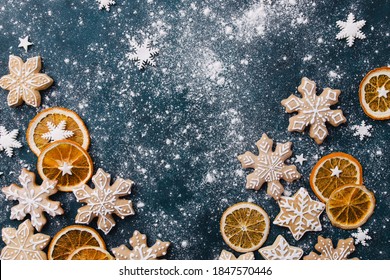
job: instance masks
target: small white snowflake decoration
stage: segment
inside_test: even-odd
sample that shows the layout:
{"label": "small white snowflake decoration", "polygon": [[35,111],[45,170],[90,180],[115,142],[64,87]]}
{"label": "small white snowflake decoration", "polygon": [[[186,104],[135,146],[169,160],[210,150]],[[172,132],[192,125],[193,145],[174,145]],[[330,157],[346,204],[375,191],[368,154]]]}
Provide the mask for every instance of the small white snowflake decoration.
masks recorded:
{"label": "small white snowflake decoration", "polygon": [[88,224],[96,217],[98,217],[97,227],[102,230],[106,235],[115,225],[115,221],[112,214],[115,214],[123,219],[127,216],[135,214],[130,200],[120,199],[119,198],[130,194],[133,183],[131,180],[125,180],[121,178],[118,178],[113,185],[110,185],[111,175],[99,168],[96,174],[91,178],[95,186],[93,189],[86,185],[81,185],[73,188],[73,192],[77,199],[77,201],[86,203],[86,205],[80,208],[76,217],[76,223]]}
{"label": "small white snowflake decoration", "polygon": [[49,130],[49,132],[42,134],[42,138],[52,142],[66,139],[74,135],[73,131],[70,131],[66,130],[66,121],[62,120],[58,125],[54,125],[52,122],[48,121],[47,123],[47,127]]}
{"label": "small white snowflake decoration", "polygon": [[0,152],[5,150],[5,152],[8,157],[12,157],[14,148],[21,148],[22,146],[20,142],[16,140],[17,134],[18,136],[18,131],[17,129],[13,130],[9,133],[4,126],[0,126]]}
{"label": "small white snowflake decoration", "polygon": [[23,168],[20,176],[19,179],[22,188],[15,184],[11,184],[10,186],[2,188],[2,192],[6,195],[6,199],[19,201],[19,204],[11,208],[11,214],[10,218],[13,219],[22,220],[29,213],[31,217],[31,224],[35,227],[37,231],[41,231],[42,227],[46,224],[46,219],[44,213],[45,212],[53,217],[57,215],[62,215],[64,212],[59,201],[50,200],[49,197],[57,192],[56,181],[44,180],[40,186],[35,183],[35,174]]}
{"label": "small white snowflake decoration", "polygon": [[23,38],[19,38],[20,44],[17,46],[20,48],[24,48],[26,53],[28,51],[28,47],[34,44],[31,42],[29,42],[29,36],[27,36]]}
{"label": "small white snowflake decoration", "polygon": [[362,230],[359,226],[356,233],[352,233],[351,236],[355,238],[355,243],[356,245],[360,243],[361,244],[364,246],[369,246],[366,240],[370,240],[372,239],[371,236],[368,235],[369,229]]}
{"label": "small white snowflake decoration", "polygon": [[321,214],[324,210],[326,205],[321,202],[317,201],[311,199],[306,189],[300,188],[292,197],[288,197],[282,196],[278,202],[280,208],[280,212],[275,219],[273,223],[277,225],[289,228],[294,238],[298,240],[308,231],[321,231],[322,227],[319,218]]}
{"label": "small white snowflake decoration", "polygon": [[359,137],[361,141],[366,137],[370,137],[371,135],[371,133],[372,125],[366,125],[365,121],[362,121],[360,125],[354,125],[350,128],[354,131],[354,136],[359,136]]}
{"label": "small white snowflake decoration", "polygon": [[160,50],[152,47],[152,43],[150,39],[146,39],[143,43],[144,44],[140,45],[136,42],[133,40],[130,41],[130,45],[135,50],[131,53],[126,54],[126,57],[130,60],[135,62],[139,70],[141,70],[145,69],[147,65],[156,66],[156,62],[154,60],[155,56],[157,56]]}
{"label": "small white snowflake decoration", "polygon": [[110,9],[110,6],[115,4],[115,1],[113,0],[95,0],[98,2],[99,6],[99,8],[100,10],[105,9],[107,11],[111,10]]}
{"label": "small white snowflake decoration", "polygon": [[336,35],[336,39],[340,40],[343,39],[347,39],[348,47],[352,47],[356,38],[361,39],[365,39],[366,37],[364,33],[360,30],[365,24],[366,22],[365,20],[355,21],[355,16],[351,12],[348,16],[348,17],[346,22],[340,21],[336,22],[337,26],[342,30]]}

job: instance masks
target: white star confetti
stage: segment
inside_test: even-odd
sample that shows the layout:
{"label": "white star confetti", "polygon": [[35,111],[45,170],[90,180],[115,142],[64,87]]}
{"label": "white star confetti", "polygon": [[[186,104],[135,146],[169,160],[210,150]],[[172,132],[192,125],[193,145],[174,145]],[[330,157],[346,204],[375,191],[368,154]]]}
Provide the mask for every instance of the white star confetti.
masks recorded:
{"label": "white star confetti", "polygon": [[361,141],[366,137],[370,137],[371,135],[372,125],[366,125],[365,121],[362,121],[360,125],[354,125],[350,128],[354,131],[355,131],[353,135],[355,136],[359,136],[359,138]]}
{"label": "white star confetti", "polygon": [[28,51],[28,47],[34,44],[31,42],[29,42],[29,36],[27,36],[23,38],[19,38],[20,43],[19,43],[18,47],[20,48],[24,48],[26,53]]}
{"label": "white star confetti", "polygon": [[355,17],[351,12],[348,16],[348,17],[346,22],[340,21],[336,22],[337,26],[342,30],[336,35],[336,39],[340,40],[343,39],[347,39],[348,47],[352,47],[356,38],[360,39],[364,39],[366,38],[365,34],[361,31],[359,30],[365,25],[366,21],[365,20],[355,21]]}
{"label": "white star confetti", "polygon": [[368,235],[369,229],[362,230],[359,226],[356,233],[352,233],[351,236],[355,238],[355,243],[356,245],[360,243],[361,244],[364,246],[369,246],[366,240],[370,240],[372,239],[371,236]]}
{"label": "white star confetti", "polygon": [[307,161],[306,157],[305,159],[302,153],[301,155],[296,156],[295,162],[301,164],[299,165],[303,165],[303,162]]}

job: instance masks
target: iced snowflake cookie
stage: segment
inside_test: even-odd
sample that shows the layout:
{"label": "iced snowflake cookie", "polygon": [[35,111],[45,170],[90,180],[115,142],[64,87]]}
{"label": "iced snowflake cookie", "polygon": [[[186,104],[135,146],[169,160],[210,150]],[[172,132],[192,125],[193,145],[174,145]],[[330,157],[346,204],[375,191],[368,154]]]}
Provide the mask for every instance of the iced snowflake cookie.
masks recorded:
{"label": "iced snowflake cookie", "polygon": [[84,184],[93,176],[93,165],[92,160],[88,153],[78,144],[75,142],[67,140],[59,140],[47,145],[41,152],[38,158],[37,167],[38,172],[43,179],[57,180],[57,187],[60,191],[71,192],[74,187]]}
{"label": "iced snowflake cookie", "polygon": [[288,182],[291,182],[300,178],[301,176],[294,165],[287,165],[283,162],[292,155],[291,142],[283,143],[277,143],[274,153],[272,150],[273,146],[273,141],[265,134],[263,134],[260,140],[256,143],[259,153],[258,157],[250,152],[246,152],[243,154],[238,156],[238,159],[241,163],[243,168],[251,168],[255,170],[250,174],[247,177],[246,189],[259,190],[266,181],[268,186],[267,191],[268,195],[272,196],[275,200],[279,199],[284,190],[284,188],[280,181],[282,179]]}
{"label": "iced snowflake cookie", "polygon": [[96,217],[98,217],[97,227],[102,230],[106,234],[116,225],[112,215],[114,214],[123,219],[130,215],[134,215],[135,213],[132,207],[132,201],[119,198],[131,194],[131,188],[133,184],[133,181],[120,178],[119,177],[111,187],[110,182],[111,178],[110,174],[106,173],[102,169],[98,169],[97,173],[92,178],[95,188],[93,189],[83,184],[73,188],[73,192],[77,199],[77,201],[86,203],[86,205],[80,208],[76,217],[76,223],[88,224]]}
{"label": "iced snowflake cookie", "polygon": [[132,251],[124,245],[122,245],[116,248],[112,249],[112,251],[115,256],[117,260],[156,260],[161,257],[164,257],[167,253],[168,247],[170,246],[170,242],[165,242],[158,240],[156,242],[152,247],[148,247],[146,235],[142,234],[136,230],[133,234],[129,241],[132,248]]}
{"label": "iced snowflake cookie", "polygon": [[16,129],[15,129],[10,132],[3,126],[0,126],[0,152],[5,150],[5,152],[8,157],[12,157],[14,148],[20,148],[23,146],[22,145],[16,138],[18,134],[18,130]]}
{"label": "iced snowflake cookie", "polygon": [[154,48],[153,49],[151,40],[147,39],[142,43],[144,44],[140,45],[136,42],[133,40],[130,41],[130,44],[134,51],[135,52],[129,53],[125,56],[130,60],[135,62],[139,70],[143,70],[145,69],[147,65],[156,66],[156,63],[154,59],[158,54],[159,53],[159,49]]}
{"label": "iced snowflake cookie", "polygon": [[374,212],[375,204],[375,198],[372,192],[370,192],[364,185],[348,184],[334,190],[330,196],[326,204],[326,212],[333,226],[345,229],[354,229],[359,227],[365,223]]}
{"label": "iced snowflake cookie", "polygon": [[223,250],[222,251],[219,257],[219,260],[254,260],[255,258],[253,252],[249,252],[244,254],[239,255],[238,259],[233,253]]}
{"label": "iced snowflake cookie", "polygon": [[45,147],[54,141],[65,140],[65,139],[73,141],[79,144],[84,150],[88,149],[90,142],[90,135],[82,119],[73,111],[59,107],[54,107],[52,108],[46,109],[37,114],[30,122],[26,134],[27,142],[32,151],[38,156]]}
{"label": "iced snowflake cookie", "polygon": [[241,253],[252,252],[258,249],[263,245],[267,238],[269,233],[270,225],[268,214],[258,205],[248,202],[241,202],[229,207],[222,215],[220,223],[220,229],[223,239],[228,246],[234,250]]}
{"label": "iced snowflake cookie", "polygon": [[53,81],[47,74],[39,73],[41,69],[41,60],[40,56],[30,58],[24,63],[22,59],[19,57],[11,55],[9,58],[9,68],[10,74],[2,77],[0,80],[0,87],[10,91],[7,98],[9,106],[14,107],[21,105],[23,101],[27,104],[34,107],[40,106],[41,100],[40,90],[46,89],[52,85]]}
{"label": "iced snowflake cookie", "polygon": [[46,222],[44,211],[53,217],[57,215],[62,215],[64,212],[61,206],[60,202],[50,200],[49,197],[57,192],[56,181],[44,179],[41,185],[37,185],[35,182],[35,174],[23,168],[19,177],[19,178],[22,188],[15,184],[13,184],[8,187],[3,187],[2,192],[6,195],[6,199],[19,201],[19,204],[11,208],[11,214],[10,218],[20,220],[24,219],[27,214],[30,214],[32,226],[33,225],[39,233]]}
{"label": "iced snowflake cookie", "polygon": [[336,152],[325,156],[320,159],[313,168],[310,177],[310,184],[313,191],[320,200],[325,203],[328,201],[329,197],[334,190],[346,184],[363,184],[363,171],[360,162],[355,158],[348,154],[340,152]]}
{"label": "iced snowflake cookie", "polygon": [[[349,255],[355,251],[355,247],[353,243],[353,238],[349,238],[344,240],[343,239],[339,240],[336,248],[333,247],[332,239],[326,239],[321,236],[318,237],[318,242],[315,246],[315,248],[320,254],[319,256],[316,252],[312,252],[308,255],[304,257],[304,260],[347,260]],[[358,260],[358,258],[352,258],[352,260]]]}
{"label": "iced snowflake cookie", "polygon": [[290,246],[282,235],[278,235],[274,243],[270,246],[259,249],[259,253],[263,256],[264,259],[269,260],[298,260],[302,257],[303,253],[303,250],[297,247]]}
{"label": "iced snowflake cookie", "polygon": [[70,258],[78,249],[88,247],[95,247],[103,249],[105,252],[106,248],[106,245],[104,241],[97,231],[92,228],[86,226],[80,225],[74,225],[63,228],[59,231],[53,238],[49,246],[48,251],[48,260],[66,260]]}
{"label": "iced snowflake cookie", "polygon": [[328,135],[328,131],[326,127],[326,122],[328,122],[335,127],[347,121],[341,110],[334,110],[330,108],[334,104],[338,103],[338,97],[340,94],[340,90],[336,90],[328,88],[324,89],[320,96],[317,96],[316,91],[316,83],[305,77],[304,76],[298,89],[302,96],[302,99],[292,94],[286,99],[282,100],[281,104],[286,108],[286,112],[289,113],[298,112],[298,114],[290,118],[289,123],[288,131],[294,131],[303,132],[306,127],[310,125],[310,137],[314,139],[317,144],[321,144]]}
{"label": "iced snowflake cookie", "polygon": [[365,76],[360,84],[359,91],[359,97],[361,106],[366,114],[371,118],[377,120],[386,120],[390,119],[390,67],[381,67],[371,71]]}
{"label": "iced snowflake cookie", "polygon": [[278,201],[280,209],[280,212],[275,219],[273,223],[280,226],[289,228],[294,238],[298,241],[307,231],[321,231],[322,227],[319,218],[321,214],[325,208],[325,204],[311,199],[306,189],[301,188],[291,197],[282,196],[280,200]]}
{"label": "iced snowflake cookie", "polygon": [[34,234],[34,229],[29,219],[19,225],[18,229],[12,228],[2,228],[2,238],[6,245],[1,251],[0,260],[46,260],[48,255],[42,250],[46,247],[50,240],[50,236],[43,234]]}

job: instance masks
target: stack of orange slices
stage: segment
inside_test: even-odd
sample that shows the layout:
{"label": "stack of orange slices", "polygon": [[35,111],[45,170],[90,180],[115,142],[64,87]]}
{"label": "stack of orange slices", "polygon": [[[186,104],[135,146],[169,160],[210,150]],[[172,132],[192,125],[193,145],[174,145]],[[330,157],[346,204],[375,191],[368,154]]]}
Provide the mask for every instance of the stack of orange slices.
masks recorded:
{"label": "stack of orange slices", "polygon": [[344,229],[354,229],[359,227],[364,224],[373,213],[375,205],[375,196],[363,185],[363,174],[361,165],[358,160],[346,153],[336,152],[323,157],[317,163],[312,170],[310,178],[310,184],[313,191],[320,200],[326,203],[326,211],[332,225]]}
{"label": "stack of orange slices", "polygon": [[49,246],[48,253],[48,259],[51,260],[111,260],[115,259],[106,250],[106,245],[104,241],[97,231],[89,227],[81,225],[73,225],[64,228],[57,233],[53,238]]}
{"label": "stack of orange slices", "polygon": [[64,108],[54,107],[42,111],[32,119],[28,127],[26,135],[28,144],[32,151],[38,156],[37,169],[42,179],[57,180],[57,186],[60,191],[71,192],[74,187],[87,182],[93,176],[93,165],[92,160],[87,151],[90,141],[90,135],[82,119],[74,112]]}

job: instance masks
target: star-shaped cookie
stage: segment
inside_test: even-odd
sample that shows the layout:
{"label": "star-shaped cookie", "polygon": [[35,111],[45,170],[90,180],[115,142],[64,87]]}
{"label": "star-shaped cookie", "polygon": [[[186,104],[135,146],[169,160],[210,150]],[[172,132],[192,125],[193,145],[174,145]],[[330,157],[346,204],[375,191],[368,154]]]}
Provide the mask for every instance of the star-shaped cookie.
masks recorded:
{"label": "star-shaped cookie", "polygon": [[127,216],[135,214],[130,200],[120,199],[119,198],[130,194],[133,183],[131,180],[125,180],[119,177],[111,187],[110,184],[111,175],[99,168],[96,174],[91,178],[96,188],[92,189],[86,185],[82,185],[73,188],[73,192],[79,202],[84,202],[87,204],[78,209],[78,213],[76,217],[76,223],[88,224],[96,217],[98,217],[97,227],[102,230],[106,234],[116,225],[112,215],[115,214],[123,219]]}
{"label": "star-shaped cookie", "polygon": [[0,260],[47,260],[47,255],[43,250],[49,242],[50,236],[43,234],[34,234],[34,229],[29,219],[25,221],[19,225],[18,229],[12,228],[2,228],[2,238],[6,245],[1,251]]}
{"label": "star-shaped cookie", "polygon": [[318,231],[322,230],[322,227],[319,218],[321,214],[324,210],[326,205],[321,202],[317,201],[311,199],[306,189],[301,188],[291,197],[282,196],[278,203],[280,208],[280,212],[275,219],[273,223],[277,225],[289,228],[295,239],[298,240],[308,231]]}
{"label": "star-shaped cookie", "polygon": [[41,96],[38,90],[42,90],[46,89],[52,85],[53,81],[47,74],[39,73],[41,69],[41,57],[39,56],[27,59],[25,63],[23,61],[20,57],[11,55],[9,58],[9,68],[10,74],[2,77],[0,80],[0,87],[10,91],[7,98],[9,107],[15,107],[20,105],[24,102],[29,105],[35,107],[40,106],[41,100]]}
{"label": "star-shaped cookie", "polygon": [[259,252],[263,257],[264,259],[269,260],[298,260],[302,257],[303,253],[303,250],[298,247],[294,247],[289,245],[288,243],[282,235],[278,235],[278,236],[275,241],[271,246],[264,247],[260,249],[259,248]]}

